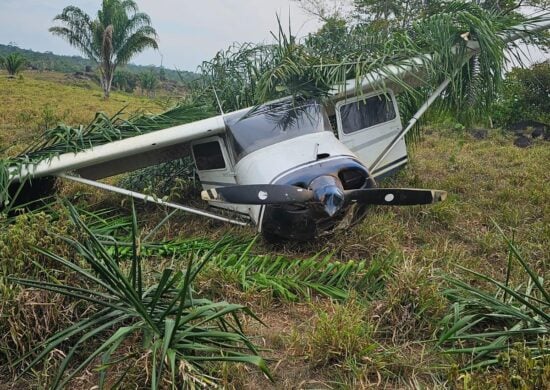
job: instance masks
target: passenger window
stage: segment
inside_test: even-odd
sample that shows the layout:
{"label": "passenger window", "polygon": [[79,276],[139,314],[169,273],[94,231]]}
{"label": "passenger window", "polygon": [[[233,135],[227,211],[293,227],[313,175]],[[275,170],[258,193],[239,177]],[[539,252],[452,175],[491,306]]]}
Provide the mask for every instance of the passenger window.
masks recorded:
{"label": "passenger window", "polygon": [[220,145],[219,141],[212,141],[214,142],[209,142],[193,145],[193,153],[196,165],[199,171],[206,170],[221,169],[225,168],[225,163],[222,151]]}
{"label": "passenger window", "polygon": [[396,115],[392,99],[389,95],[382,94],[365,99],[358,100],[358,101],[341,106],[339,110],[341,119],[343,134],[349,134],[382,123],[395,119]]}

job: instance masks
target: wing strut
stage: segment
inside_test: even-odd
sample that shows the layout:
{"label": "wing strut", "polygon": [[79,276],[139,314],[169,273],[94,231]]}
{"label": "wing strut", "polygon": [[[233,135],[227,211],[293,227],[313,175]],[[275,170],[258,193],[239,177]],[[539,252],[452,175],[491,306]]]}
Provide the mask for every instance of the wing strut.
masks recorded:
{"label": "wing strut", "polygon": [[92,180],[69,175],[61,173],[56,175],[58,177],[88,185],[105,190],[128,196],[148,202],[152,202],[161,205],[184,211],[190,213],[226,222],[242,226],[248,226],[250,223],[224,217],[198,209],[171,202],[164,201],[160,199],[156,199],[150,195],[147,195],[133,191],[110,185]]}
{"label": "wing strut", "polygon": [[411,130],[420,118],[437,98],[445,89],[451,81],[450,78],[446,78],[438,87],[423,104],[410,120],[407,126],[400,132],[395,137],[392,141],[377,158],[368,170],[372,173],[377,168],[380,163],[406,134]]}

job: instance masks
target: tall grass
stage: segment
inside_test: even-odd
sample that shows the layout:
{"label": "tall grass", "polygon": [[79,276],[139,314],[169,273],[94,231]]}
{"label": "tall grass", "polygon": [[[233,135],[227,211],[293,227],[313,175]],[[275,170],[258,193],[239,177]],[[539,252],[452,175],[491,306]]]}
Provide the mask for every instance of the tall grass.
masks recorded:
{"label": "tall grass", "polygon": [[[183,272],[165,268],[152,280],[145,275],[140,248],[136,214],[132,213],[131,258],[129,264],[109,253],[99,236],[92,231],[72,205],[68,204],[67,209],[79,239],[66,236],[60,237],[79,255],[73,261],[41,248],[34,248],[37,253],[66,268],[79,278],[78,286],[56,281],[42,281],[10,277],[9,281],[23,286],[52,292],[88,303],[91,308],[86,316],[38,345],[15,363],[23,366],[22,375],[49,357],[50,353],[69,344],[56,376],[49,386],[54,389],[64,387],[79,373],[92,365],[98,369],[100,389],[107,383],[107,374],[136,355],[123,346],[140,339],[141,347],[138,357],[147,357],[151,389],[157,389],[166,379],[172,388],[197,385],[204,386],[215,385],[216,380],[208,374],[210,364],[217,361],[246,363],[256,366],[269,376],[268,368],[250,340],[244,335],[240,320],[241,315],[256,318],[250,310],[242,305],[211,301],[197,296],[193,291],[193,282],[215,252],[216,246],[198,259],[191,257]],[[122,381],[125,374],[117,371],[115,383]]]}

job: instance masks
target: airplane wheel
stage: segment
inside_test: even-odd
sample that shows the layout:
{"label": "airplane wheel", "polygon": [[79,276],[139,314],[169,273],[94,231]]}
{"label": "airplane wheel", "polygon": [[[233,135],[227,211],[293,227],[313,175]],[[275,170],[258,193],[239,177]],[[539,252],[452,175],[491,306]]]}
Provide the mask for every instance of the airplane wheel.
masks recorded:
{"label": "airplane wheel", "polygon": [[[9,186],[8,190],[12,204],[10,208],[11,210],[23,206],[28,209],[33,209],[33,203],[54,193],[56,178],[52,177],[45,177],[26,181],[21,189],[19,183],[13,183]],[[4,205],[0,205],[0,212],[4,209]],[[16,196],[15,200],[12,198]]]}

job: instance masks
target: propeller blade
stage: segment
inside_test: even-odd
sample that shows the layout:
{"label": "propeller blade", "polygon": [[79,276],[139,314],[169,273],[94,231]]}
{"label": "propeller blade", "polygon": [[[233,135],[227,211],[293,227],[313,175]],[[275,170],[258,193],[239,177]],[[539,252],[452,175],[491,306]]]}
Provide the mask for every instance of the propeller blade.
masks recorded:
{"label": "propeller blade", "polygon": [[241,204],[261,205],[266,204],[280,204],[301,203],[309,201],[313,199],[313,192],[309,190],[294,186],[288,185],[242,185],[222,187],[206,190],[201,192],[201,196],[203,200],[212,201],[222,201],[230,203]]}
{"label": "propeller blade", "polygon": [[429,204],[445,200],[447,195],[446,191],[423,189],[386,188],[376,188],[372,189],[362,189],[345,191],[346,201],[354,201],[365,204],[384,205],[414,205]]}

